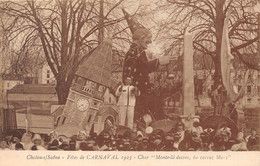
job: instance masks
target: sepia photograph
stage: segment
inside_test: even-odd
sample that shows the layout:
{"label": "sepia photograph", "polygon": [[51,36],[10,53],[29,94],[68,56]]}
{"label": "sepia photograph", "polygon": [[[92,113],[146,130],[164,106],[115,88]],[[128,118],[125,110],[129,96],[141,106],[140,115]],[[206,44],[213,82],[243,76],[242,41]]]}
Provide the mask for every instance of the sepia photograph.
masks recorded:
{"label": "sepia photograph", "polygon": [[[26,154],[24,160],[71,160],[75,159],[98,160],[120,159],[125,160],[171,160],[193,160],[197,157],[178,155],[184,152],[195,155],[205,151],[215,155],[198,157],[199,159],[216,160],[232,158],[232,152],[254,155],[259,159],[260,143],[260,0],[0,0],[0,157],[7,153]],[[43,152],[46,155],[36,155]],[[62,157],[62,152],[67,153]]]}

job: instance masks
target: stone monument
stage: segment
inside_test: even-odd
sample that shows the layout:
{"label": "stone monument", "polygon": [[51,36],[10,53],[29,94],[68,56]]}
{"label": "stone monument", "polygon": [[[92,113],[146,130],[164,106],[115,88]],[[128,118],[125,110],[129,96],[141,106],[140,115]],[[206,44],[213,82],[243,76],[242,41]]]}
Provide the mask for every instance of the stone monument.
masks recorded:
{"label": "stone monument", "polygon": [[183,114],[181,117],[183,122],[187,128],[191,128],[193,123],[194,118],[198,118],[198,116],[195,116],[195,110],[194,91],[194,78],[193,59],[193,49],[192,34],[188,32],[186,32],[184,36],[184,49],[183,68]]}

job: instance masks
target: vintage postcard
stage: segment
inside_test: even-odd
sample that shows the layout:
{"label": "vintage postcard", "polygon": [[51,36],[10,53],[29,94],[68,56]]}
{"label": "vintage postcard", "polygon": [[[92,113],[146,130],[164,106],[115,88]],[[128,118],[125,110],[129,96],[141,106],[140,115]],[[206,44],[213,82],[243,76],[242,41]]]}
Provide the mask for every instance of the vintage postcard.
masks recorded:
{"label": "vintage postcard", "polygon": [[15,165],[21,162],[31,165],[78,165],[107,164],[120,165],[124,164],[151,165],[165,164],[178,165],[222,165],[234,163],[238,165],[260,165],[260,0],[94,0],[0,0],[0,155],[0,165]]}

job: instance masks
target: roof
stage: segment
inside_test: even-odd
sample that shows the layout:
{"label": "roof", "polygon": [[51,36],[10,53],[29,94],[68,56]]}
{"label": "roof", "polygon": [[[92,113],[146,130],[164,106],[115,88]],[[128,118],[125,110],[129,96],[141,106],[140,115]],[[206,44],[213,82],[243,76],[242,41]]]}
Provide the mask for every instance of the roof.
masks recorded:
{"label": "roof", "polygon": [[100,115],[103,115],[106,111],[111,110],[115,111],[117,114],[117,111],[116,106],[111,105],[107,104],[103,105],[99,108],[98,114]]}
{"label": "roof", "polygon": [[55,87],[54,85],[44,84],[19,84],[17,85],[8,91],[8,93],[12,93],[27,94],[55,94],[56,92]]}
{"label": "roof", "polygon": [[2,74],[2,79],[5,80],[15,80],[20,81],[18,80],[23,81],[22,75],[8,74]]}
{"label": "roof", "polygon": [[105,39],[94,51],[79,67],[76,73],[76,75],[83,77],[105,86],[110,87],[111,82],[110,80],[112,76],[111,72],[112,68],[112,41],[108,39]]}
{"label": "roof", "polygon": [[52,105],[51,108],[51,114],[54,114],[59,111],[63,111],[65,106],[66,105]]}

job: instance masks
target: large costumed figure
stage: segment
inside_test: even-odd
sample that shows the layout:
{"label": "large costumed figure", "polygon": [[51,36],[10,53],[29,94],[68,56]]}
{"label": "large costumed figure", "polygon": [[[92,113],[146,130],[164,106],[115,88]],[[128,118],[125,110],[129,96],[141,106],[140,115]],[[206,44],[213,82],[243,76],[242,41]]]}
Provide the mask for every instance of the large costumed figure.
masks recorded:
{"label": "large costumed figure", "polygon": [[[145,114],[157,111],[155,107],[157,105],[159,105],[159,100],[155,99],[153,94],[150,93],[152,86],[149,80],[149,73],[154,72],[160,65],[164,65],[169,63],[173,58],[169,56],[164,56],[150,61],[149,62],[145,51],[150,43],[152,43],[152,33],[146,28],[137,21],[134,16],[129,15],[124,9],[123,11],[124,15],[127,22],[132,33],[132,42],[130,47],[128,51],[125,56],[124,66],[123,71],[123,81],[128,77],[132,78],[132,85],[137,87],[141,91],[141,95],[136,98],[135,115],[135,119],[140,119]],[[159,113],[162,115],[164,113]]]}

